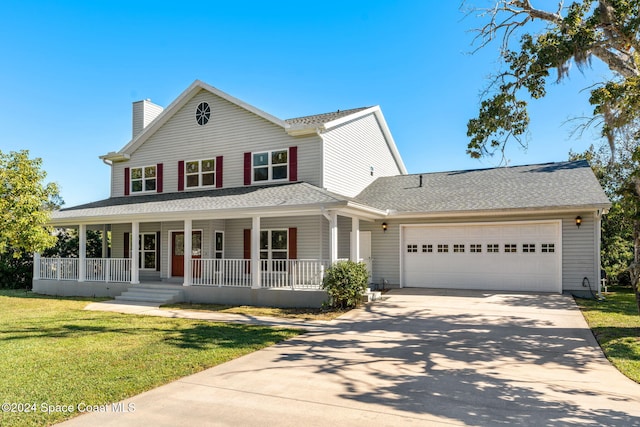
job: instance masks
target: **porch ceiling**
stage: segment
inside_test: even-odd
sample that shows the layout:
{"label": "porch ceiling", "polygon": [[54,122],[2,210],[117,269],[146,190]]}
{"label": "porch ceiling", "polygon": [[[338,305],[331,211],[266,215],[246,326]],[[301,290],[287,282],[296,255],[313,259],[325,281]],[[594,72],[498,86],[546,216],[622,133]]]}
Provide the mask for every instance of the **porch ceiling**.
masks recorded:
{"label": "porch ceiling", "polygon": [[351,199],[303,182],[262,186],[255,186],[172,193],[149,194],[134,196],[111,198],[54,212],[50,224],[54,226],[66,226],[82,224],[124,223],[134,221],[162,221],[192,219],[236,218],[258,216],[285,216],[319,214],[325,210],[344,210],[355,216],[359,212],[366,218],[385,216],[385,211],[354,203]]}

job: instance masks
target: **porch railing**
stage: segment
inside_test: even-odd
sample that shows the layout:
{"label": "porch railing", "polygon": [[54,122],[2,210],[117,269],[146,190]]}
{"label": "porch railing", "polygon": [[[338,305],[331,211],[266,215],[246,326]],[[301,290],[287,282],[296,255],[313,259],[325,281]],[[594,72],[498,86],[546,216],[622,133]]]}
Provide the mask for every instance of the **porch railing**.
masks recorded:
{"label": "porch railing", "polygon": [[[261,287],[267,288],[310,289],[319,289],[321,286],[325,268],[329,265],[329,261],[319,260],[261,260]],[[250,260],[242,259],[192,259],[193,270],[192,285],[235,286],[251,287]]]}
{"label": "porch railing", "polygon": [[78,280],[78,266],[79,262],[78,258],[40,258],[40,278],[51,280]]}
{"label": "porch railing", "polygon": [[[261,287],[266,288],[307,289],[321,289],[325,269],[331,264],[328,260],[296,260],[260,260]],[[196,285],[243,287],[252,287],[251,266],[251,261],[246,259],[192,259],[192,277],[191,284]],[[85,275],[84,280],[90,282],[118,282],[125,283],[131,281],[131,266],[132,262],[130,258],[87,258],[85,262]],[[77,281],[79,277],[79,258],[40,258],[39,265],[38,278],[46,280],[62,280]]]}
{"label": "porch railing", "polygon": [[[85,260],[85,281],[124,282],[131,282],[131,259],[127,258],[89,258]],[[47,280],[79,280],[79,258],[40,258],[39,278]]]}
{"label": "porch railing", "polygon": [[228,286],[239,287],[251,287],[251,283],[250,260],[240,259],[192,259],[192,285],[199,285]]}
{"label": "porch railing", "polygon": [[86,261],[86,281],[125,282],[131,282],[131,258],[89,258],[84,261]]}
{"label": "porch railing", "polygon": [[261,279],[262,287],[269,288],[313,289],[317,289],[321,288],[323,278],[325,269],[329,266],[329,262],[321,260],[261,260]]}

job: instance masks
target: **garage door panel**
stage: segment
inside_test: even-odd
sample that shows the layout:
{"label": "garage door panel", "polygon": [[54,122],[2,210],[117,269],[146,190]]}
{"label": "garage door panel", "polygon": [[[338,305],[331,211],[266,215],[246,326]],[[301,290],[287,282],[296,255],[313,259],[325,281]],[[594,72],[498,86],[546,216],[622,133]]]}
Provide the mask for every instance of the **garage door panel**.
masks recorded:
{"label": "garage door panel", "polygon": [[[560,273],[561,269],[560,246],[560,225],[558,221],[552,222],[484,224],[464,224],[429,226],[408,226],[403,229],[403,285],[413,287],[455,288],[500,290],[541,291],[559,292],[561,288]],[[498,245],[498,253],[488,252],[488,245]],[[505,245],[515,245],[515,253],[505,252]],[[438,252],[438,245],[448,245],[448,252]],[[454,252],[454,245],[462,245],[464,252]],[[431,245],[432,252],[423,251],[423,245]],[[476,245],[477,252],[471,252],[471,244]],[[545,244],[546,251],[541,250]]]}

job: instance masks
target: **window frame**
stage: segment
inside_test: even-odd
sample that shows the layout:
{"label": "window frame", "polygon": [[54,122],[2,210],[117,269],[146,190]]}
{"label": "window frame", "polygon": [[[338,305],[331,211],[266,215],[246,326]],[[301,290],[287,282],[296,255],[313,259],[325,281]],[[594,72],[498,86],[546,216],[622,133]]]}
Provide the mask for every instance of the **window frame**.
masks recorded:
{"label": "window frame", "polygon": [[[289,228],[275,228],[271,229],[260,229],[259,256],[262,271],[273,272],[283,272],[287,271],[287,261],[289,257],[290,242],[289,241]],[[272,245],[274,232],[284,232],[286,235],[286,249],[273,249]],[[263,233],[267,233],[267,248],[263,250],[263,243],[262,241]],[[273,258],[273,252],[280,253],[285,252],[285,258]],[[267,254],[267,258],[262,258],[263,253]],[[278,265],[278,263],[284,261],[284,265]],[[267,261],[264,263],[261,261]]]}
{"label": "window frame", "polygon": [[498,253],[500,252],[500,248],[498,243],[488,243],[487,246],[487,253]]}
{"label": "window frame", "polygon": [[[215,188],[217,180],[217,163],[216,158],[214,155],[213,157],[195,160],[184,160],[184,189],[187,190],[207,188]],[[213,171],[203,171],[202,166],[202,161],[213,161]],[[188,173],[188,164],[198,162],[198,172],[194,173]],[[213,184],[203,184],[203,174],[209,175],[213,175]],[[198,186],[189,186],[189,176],[198,176]]]}
{"label": "window frame", "polygon": [[[135,167],[131,167],[130,170],[129,182],[130,194],[136,194],[157,192],[158,178],[157,164],[152,165],[143,166]],[[147,168],[154,168],[154,176],[148,178],[145,176]],[[149,190],[146,189],[147,185],[147,181],[151,181],[154,180],[154,188]],[[134,178],[134,170],[141,169],[141,178]],[[141,190],[134,190],[134,182],[141,182]]]}
{"label": "window frame", "polygon": [[[139,266],[137,267],[141,270],[150,271],[156,271],[158,266],[157,247],[157,232],[141,232],[138,234],[139,238],[139,245],[138,250],[139,254],[138,261]],[[145,253],[153,253],[154,258],[155,262],[153,267],[145,267]],[[154,245],[153,249],[144,249],[144,236],[152,236],[153,238]],[[130,241],[132,238],[130,236]]]}
{"label": "window frame", "polygon": [[541,246],[541,253],[555,253],[555,243],[542,243]]}
{"label": "window frame", "polygon": [[[290,167],[291,163],[290,151],[290,147],[277,149],[256,151],[251,152],[251,184],[262,183],[279,182],[288,181],[290,176]],[[285,163],[273,163],[273,154],[278,152],[286,152],[287,160]],[[274,167],[284,167],[286,171],[286,177],[274,179],[273,176],[273,171]],[[261,180],[256,180],[256,174],[255,176],[256,169],[261,169],[266,167],[267,171],[267,179]],[[255,155],[267,154],[267,164],[255,165]]]}

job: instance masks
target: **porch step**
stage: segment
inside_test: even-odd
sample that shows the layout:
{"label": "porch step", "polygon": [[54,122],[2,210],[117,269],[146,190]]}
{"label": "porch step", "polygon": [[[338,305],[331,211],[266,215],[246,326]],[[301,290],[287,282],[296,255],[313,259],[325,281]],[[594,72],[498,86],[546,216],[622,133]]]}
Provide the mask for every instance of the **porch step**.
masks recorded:
{"label": "porch step", "polygon": [[372,291],[372,290],[368,288],[364,295],[363,293],[362,300],[365,303],[375,301],[381,299],[382,292],[378,291]]}
{"label": "porch step", "polygon": [[183,293],[181,289],[176,289],[176,286],[146,285],[137,285],[132,287],[131,287],[120,295],[115,297],[116,300],[126,301],[149,302],[163,304],[182,301]]}

